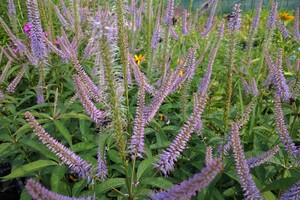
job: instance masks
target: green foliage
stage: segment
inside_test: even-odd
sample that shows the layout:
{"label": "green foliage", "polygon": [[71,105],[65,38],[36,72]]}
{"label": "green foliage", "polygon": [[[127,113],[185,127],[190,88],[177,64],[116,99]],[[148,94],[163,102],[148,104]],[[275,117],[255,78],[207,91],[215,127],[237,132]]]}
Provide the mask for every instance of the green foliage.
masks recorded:
{"label": "green foliage", "polygon": [[[68,196],[78,197],[95,195],[99,199],[146,199],[150,193],[161,190],[166,190],[190,178],[205,166],[205,151],[207,146],[213,146],[213,157],[219,155],[219,145],[225,145],[231,123],[243,117],[246,106],[253,101],[252,95],[247,93],[241,81],[241,76],[248,80],[255,78],[259,92],[249,116],[249,122],[241,128],[240,135],[245,152],[246,158],[257,157],[279,143],[280,151],[268,162],[251,170],[252,176],[264,199],[276,199],[300,179],[299,161],[289,156],[279,138],[274,117],[274,86],[266,87],[264,83],[268,73],[268,67],[264,60],[262,48],[266,31],[266,23],[269,13],[268,8],[264,8],[261,14],[261,22],[253,41],[251,65],[247,70],[247,74],[242,73],[241,66],[246,66],[247,54],[245,46],[253,15],[253,11],[243,12],[242,27],[230,44],[230,38],[226,30],[215,60],[208,91],[209,97],[204,113],[201,117],[203,128],[199,135],[193,134],[175,164],[173,172],[166,177],[153,167],[162,152],[168,148],[194,109],[193,93],[197,91],[206,70],[212,44],[206,52],[205,45],[217,41],[217,28],[213,28],[212,32],[205,38],[200,38],[208,14],[199,16],[189,35],[182,35],[181,30],[182,20],[180,15],[174,29],[178,35],[178,41],[171,37],[171,32],[163,23],[164,34],[158,48],[154,50],[150,48],[150,39],[157,16],[146,10],[142,15],[142,27],[135,31],[124,25],[122,29],[122,49],[116,49],[110,53],[110,45],[104,35],[99,36],[102,45],[97,51],[105,51],[106,79],[104,91],[110,95],[103,95],[103,100],[94,104],[97,109],[105,110],[107,115],[103,123],[96,125],[86,113],[80,101],[73,98],[76,92],[72,77],[76,72],[73,65],[52,52],[48,55],[43,88],[45,92],[45,104],[36,104],[37,95],[38,71],[36,67],[30,64],[20,82],[15,93],[6,93],[5,89],[16,76],[26,60],[25,56],[15,59],[3,82],[0,86],[0,91],[4,91],[4,99],[0,101],[0,153],[1,163],[8,162],[12,165],[11,173],[0,178],[5,181],[21,177],[33,177],[51,191]],[[121,64],[127,67],[126,50],[131,56],[142,53],[146,59],[139,67],[145,74],[149,83],[158,91],[161,73],[170,73],[165,67],[166,62],[170,62],[170,69],[175,69],[178,64],[177,59],[182,59],[190,47],[196,47],[197,59],[204,55],[203,61],[197,66],[194,76],[179,89],[165,98],[153,120],[144,127],[145,153],[143,158],[132,159],[127,151],[132,136],[138,95],[138,85],[132,74],[133,83],[120,88],[126,90],[124,103],[119,97],[118,81],[124,77],[116,72],[127,74],[127,70],[119,69]],[[67,166],[60,164],[61,160],[40,141],[24,118],[25,111],[30,111],[49,134],[89,163],[97,170],[97,155],[99,150],[106,163],[108,174],[107,179],[95,179],[93,183],[79,178],[70,182],[65,175],[71,172]],[[270,39],[269,52],[273,55],[281,47],[283,51],[283,67],[286,79],[295,91],[293,102],[282,103],[285,123],[292,139],[297,145],[300,141],[299,122],[299,73],[296,69],[296,61],[290,60],[290,56],[296,56],[296,60],[300,58],[299,42],[295,42],[291,36],[284,40],[277,28]],[[207,188],[200,191],[193,199],[243,199],[243,193],[235,167],[232,152],[227,156],[222,156],[223,168]],[[71,41],[75,35],[78,40],[78,60],[97,86],[100,75],[93,71],[95,54],[88,58],[84,57],[85,48],[90,38],[94,38],[90,21],[76,22],[76,30],[69,30],[68,37]],[[22,28],[27,21],[27,8],[24,1],[14,1],[21,4],[17,6],[18,26],[18,38],[29,47],[29,38],[23,34]],[[62,25],[52,9],[55,38],[60,37]],[[236,47],[230,50],[230,98],[226,97],[226,84],[228,73],[228,47]],[[12,41],[0,25],[0,46],[5,47]],[[6,3],[0,6],[0,15],[9,26]],[[165,12],[159,1],[152,1],[154,13]],[[44,1],[44,11],[47,17],[48,2],[61,8],[62,4],[58,1]],[[97,10],[92,6],[104,3],[99,1],[87,1],[82,0],[82,4],[90,2],[91,15]],[[7,59],[4,55],[0,63],[0,72],[4,69]],[[31,199],[24,189],[21,194],[21,200]],[[154,96],[147,93],[145,101],[147,106]],[[133,16],[129,13],[123,13],[126,21],[130,21]],[[284,22],[287,28],[292,32],[293,22]],[[134,46],[127,49],[126,38]],[[188,16],[191,21],[195,18],[195,11]],[[214,19],[219,21],[225,16],[218,16]],[[49,23],[43,19],[44,26]],[[139,7],[142,1],[138,1]]]}

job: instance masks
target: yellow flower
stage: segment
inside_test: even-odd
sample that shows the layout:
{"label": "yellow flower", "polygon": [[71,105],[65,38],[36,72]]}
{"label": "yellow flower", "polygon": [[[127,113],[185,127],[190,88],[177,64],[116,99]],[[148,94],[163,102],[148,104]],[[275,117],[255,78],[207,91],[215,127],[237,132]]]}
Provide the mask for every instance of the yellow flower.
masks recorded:
{"label": "yellow flower", "polygon": [[282,21],[287,21],[294,20],[294,16],[287,14],[289,13],[283,12],[285,13],[279,13],[278,16]]}
{"label": "yellow flower", "polygon": [[179,74],[181,75],[179,76],[183,76],[183,71],[181,70]]}
{"label": "yellow flower", "polygon": [[141,54],[137,55],[134,56],[135,61],[139,66],[140,64],[140,63],[144,61],[145,57]]}

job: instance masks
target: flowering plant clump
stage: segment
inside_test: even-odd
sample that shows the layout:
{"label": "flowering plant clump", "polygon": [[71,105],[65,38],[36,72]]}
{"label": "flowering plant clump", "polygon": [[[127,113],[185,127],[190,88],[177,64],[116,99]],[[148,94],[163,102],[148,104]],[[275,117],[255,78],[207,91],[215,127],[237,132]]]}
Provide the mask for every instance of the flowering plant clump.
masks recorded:
{"label": "flowering plant clump", "polygon": [[229,0],[230,10],[225,16],[221,0],[203,0],[197,9],[191,0],[189,8],[175,0],[161,1],[122,0],[106,1],[69,0],[53,1],[30,0],[20,1],[6,0],[0,8],[0,32],[6,39],[0,39],[0,167],[1,181],[0,188],[3,199],[39,200],[80,199],[126,199],[130,200],[149,199],[157,200],[216,199],[299,199],[300,171],[299,127],[300,93],[300,28],[300,8],[295,8],[295,16],[290,15],[293,11],[282,12],[281,2],[273,1],[266,8],[263,0],[256,1],[256,11],[246,11],[242,1],[236,5]]}

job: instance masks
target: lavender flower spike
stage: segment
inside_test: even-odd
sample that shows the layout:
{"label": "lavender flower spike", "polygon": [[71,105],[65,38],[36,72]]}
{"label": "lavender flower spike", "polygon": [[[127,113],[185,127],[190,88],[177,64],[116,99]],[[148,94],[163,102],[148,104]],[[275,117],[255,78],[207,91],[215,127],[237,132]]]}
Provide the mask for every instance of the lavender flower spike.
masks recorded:
{"label": "lavender flower spike", "polygon": [[277,2],[273,3],[272,2],[272,6],[271,11],[269,17],[267,21],[267,29],[271,29],[275,28],[277,17],[277,4],[278,6]]}
{"label": "lavender flower spike", "polygon": [[100,151],[100,146],[98,147],[97,162],[98,160],[97,176],[101,178],[102,180],[106,178],[108,173],[107,167],[106,166],[105,157],[103,158]]}
{"label": "lavender flower spike", "polygon": [[44,57],[46,56],[46,46],[43,40],[43,32],[40,20],[40,18],[38,10],[38,5],[36,0],[27,0],[28,14],[29,22],[31,23],[30,34],[31,48],[33,55],[34,59],[37,61],[44,61]]}
{"label": "lavender flower spike", "polygon": [[241,14],[241,10],[240,8],[241,4],[235,4],[235,6],[234,6],[232,14],[233,16],[234,17],[230,18],[229,25],[230,34],[234,34],[240,29],[241,25],[241,19],[242,15]]}
{"label": "lavender flower spike", "polygon": [[91,197],[83,198],[77,198],[69,197],[50,191],[39,183],[33,180],[34,179],[28,179],[25,187],[27,191],[32,198],[36,200],[75,200],[91,200]]}
{"label": "lavender flower spike", "polygon": [[[194,110],[193,112],[176,137],[173,141],[171,145],[168,149],[163,151],[158,162],[155,166],[157,168],[161,171],[166,175],[167,174],[174,169],[174,164],[177,160],[181,153],[185,148],[190,137],[192,132],[195,130],[195,126],[197,123],[202,112],[203,112],[206,101],[208,96],[206,92],[204,92],[200,94],[195,94],[195,105]],[[198,95],[200,96],[199,98]]]}
{"label": "lavender flower spike", "polygon": [[142,158],[145,151],[144,146],[144,135],[145,119],[143,111],[145,104],[145,95],[144,84],[144,80],[142,77],[140,87],[138,93],[138,101],[136,111],[136,115],[134,123],[133,135],[131,139],[131,143],[129,147],[129,151],[131,154],[133,159],[136,159],[134,158],[138,157]]}
{"label": "lavender flower spike", "polygon": [[213,147],[209,146],[206,148],[206,152],[205,161],[206,166],[210,165],[213,160],[212,157],[212,148]]}
{"label": "lavender flower spike", "polygon": [[215,177],[221,170],[222,166],[222,163],[220,159],[216,159],[211,161],[211,163],[201,170],[201,172],[196,174],[191,178],[182,182],[179,184],[174,186],[166,191],[162,191],[155,194],[152,194],[150,197],[151,200],[185,200],[191,198],[191,197],[196,195],[196,192],[198,192],[203,188],[207,187]]}
{"label": "lavender flower spike", "polygon": [[264,163],[273,157],[279,150],[280,149],[278,145],[276,145],[276,146],[259,156],[260,157],[254,158],[249,158],[247,161],[248,164],[250,168],[253,168],[260,165]]}
{"label": "lavender flower spike", "polygon": [[245,193],[245,198],[246,200],[250,200],[261,199],[261,197],[260,193],[255,184],[252,178],[250,173],[250,169],[246,161],[244,152],[241,143],[239,133],[239,128],[238,124],[234,123],[232,124],[231,133],[231,139],[233,150],[235,162],[236,170],[237,168],[237,173],[241,183],[243,189]]}
{"label": "lavender flower spike", "polygon": [[66,164],[76,173],[82,178],[84,179],[86,178],[90,178],[92,174],[90,173],[92,172],[91,165],[74,153],[52,137],[46,132],[29,111],[25,112],[25,117],[27,121],[31,126],[38,137],[42,142],[45,145],[53,152]]}
{"label": "lavender flower spike", "polygon": [[260,16],[262,8],[263,0],[259,0],[255,15],[252,22],[252,26],[251,24],[253,30],[256,31],[259,25],[260,20]]}
{"label": "lavender flower spike", "polygon": [[300,181],[299,181],[295,184],[282,195],[279,199],[280,200],[296,200],[300,199]]}
{"label": "lavender flower spike", "polygon": [[281,141],[285,146],[286,151],[295,158],[299,156],[297,149],[295,145],[289,135],[289,133],[285,124],[284,119],[283,112],[281,106],[281,101],[279,96],[276,92],[275,95],[275,119],[277,128]]}
{"label": "lavender flower spike", "polygon": [[97,108],[90,99],[88,95],[87,89],[85,88],[86,86],[82,81],[80,76],[79,75],[75,75],[74,78],[74,85],[76,89],[80,101],[84,108],[86,113],[89,115],[91,119],[99,125],[101,124],[105,117],[105,113]]}
{"label": "lavender flower spike", "polygon": [[174,0],[168,0],[167,9],[166,8],[165,19],[165,24],[166,22],[167,26],[171,26],[172,25],[172,21],[174,14],[174,2],[175,4]]}
{"label": "lavender flower spike", "polygon": [[6,90],[7,92],[11,92],[11,93],[15,92],[16,87],[20,81],[23,76],[28,65],[26,64],[28,63],[25,63],[18,74],[15,78],[8,86]]}

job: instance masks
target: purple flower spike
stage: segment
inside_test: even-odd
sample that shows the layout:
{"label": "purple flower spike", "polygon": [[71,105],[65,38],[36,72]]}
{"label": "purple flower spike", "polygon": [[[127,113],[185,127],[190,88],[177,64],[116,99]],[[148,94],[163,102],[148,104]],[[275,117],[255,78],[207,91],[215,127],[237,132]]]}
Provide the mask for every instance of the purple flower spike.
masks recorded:
{"label": "purple flower spike", "polygon": [[232,124],[231,133],[231,139],[234,156],[235,162],[235,164],[240,181],[240,182],[245,193],[245,199],[248,200],[252,200],[261,199],[261,197],[260,193],[255,184],[252,178],[250,173],[250,169],[245,158],[244,150],[243,150],[240,139],[239,132],[239,128],[238,124],[234,123]]}
{"label": "purple flower spike", "polygon": [[165,19],[165,24],[166,22],[167,26],[171,26],[172,24],[172,22],[174,14],[174,2],[175,4],[174,0],[168,0],[167,9],[166,8]]}
{"label": "purple flower spike", "polygon": [[273,3],[272,2],[272,6],[271,10],[267,23],[267,27],[268,29],[272,29],[275,28],[277,17],[277,4],[278,6],[277,2]]}
{"label": "purple flower spike", "polygon": [[34,179],[28,179],[25,187],[28,193],[33,199],[38,200],[77,200],[89,200],[93,199],[91,197],[83,198],[79,198],[69,197],[56,193],[53,192],[47,189],[39,183],[33,180]]}
{"label": "purple flower spike", "polygon": [[88,179],[92,176],[91,171],[92,173],[91,165],[86,162],[86,161],[82,159],[77,155],[62,144],[49,135],[42,127],[37,121],[32,114],[28,111],[25,113],[25,117],[27,121],[31,126],[41,142],[45,145],[53,152],[67,165],[76,173],[83,179],[88,178]]}
{"label": "purple flower spike", "polygon": [[300,181],[299,181],[295,184],[282,195],[279,199],[280,200],[299,200],[300,198]]}
{"label": "purple flower spike", "polygon": [[134,159],[137,157],[138,157],[142,158],[145,151],[144,144],[144,135],[145,119],[144,115],[143,110],[145,106],[145,98],[144,81],[142,77],[140,87],[138,93],[138,103],[136,111],[136,115],[134,123],[133,135],[131,139],[131,143],[129,147],[129,151],[132,156],[133,160]]}
{"label": "purple flower spike", "polygon": [[229,25],[229,29],[231,34],[234,34],[240,29],[241,25],[241,19],[242,15],[241,14],[241,10],[240,8],[241,4],[235,4],[234,9],[233,7],[232,17],[230,18]]}
{"label": "purple flower spike", "polygon": [[166,175],[167,174],[174,169],[174,165],[183,150],[184,150],[191,135],[195,129],[195,125],[197,124],[198,120],[203,112],[208,96],[206,92],[204,92],[200,94],[195,94],[195,105],[194,110],[193,112],[176,137],[173,141],[171,145],[168,149],[163,151],[158,162],[155,166],[157,168],[161,171]]}
{"label": "purple flower spike", "polygon": [[277,127],[277,128],[281,141],[285,146],[286,151],[295,158],[299,157],[299,155],[297,149],[290,136],[284,121],[284,117],[281,105],[281,101],[279,96],[276,92],[275,94],[275,119]]}
{"label": "purple flower spike", "polygon": [[252,168],[260,165],[266,162],[274,156],[279,150],[280,149],[278,145],[276,146],[259,156],[260,157],[254,158],[249,158],[247,161],[248,164],[250,168]]}
{"label": "purple flower spike", "polygon": [[219,172],[221,171],[222,167],[222,163],[220,159],[216,159],[211,161],[209,165],[208,165],[200,171],[202,172],[196,174],[191,178],[182,182],[179,184],[174,186],[166,191],[162,191],[155,194],[152,194],[150,197],[151,200],[185,200],[190,198],[196,195],[196,193],[200,191],[203,188],[207,187]]}

